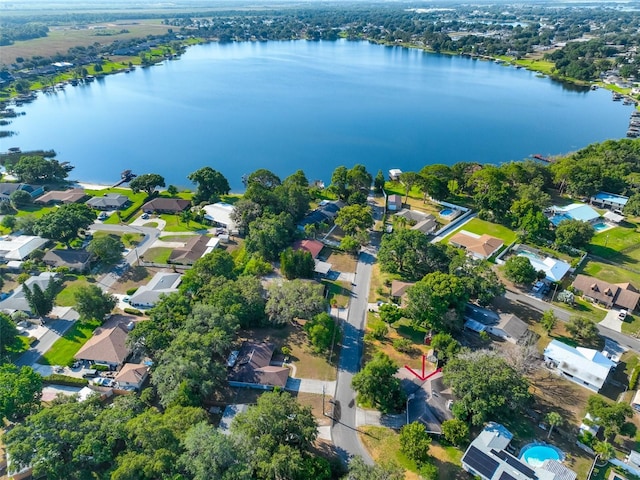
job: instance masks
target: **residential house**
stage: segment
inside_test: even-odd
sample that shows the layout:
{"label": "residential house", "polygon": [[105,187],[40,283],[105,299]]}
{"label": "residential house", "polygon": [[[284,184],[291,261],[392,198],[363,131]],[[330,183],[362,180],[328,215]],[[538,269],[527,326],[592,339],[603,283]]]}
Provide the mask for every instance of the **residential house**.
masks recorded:
{"label": "residential house", "polygon": [[21,183],[12,183],[0,182],[0,201],[6,200],[9,201],[12,193],[18,190],[25,191],[34,199],[38,197],[44,193],[44,187],[42,186],[33,185]]}
{"label": "residential house", "polygon": [[465,321],[464,326],[465,328],[473,331],[479,333],[487,330],[489,326],[496,325],[500,322],[500,315],[491,310],[479,307],[470,303],[466,305],[463,317]]}
{"label": "residential house", "polygon": [[490,422],[485,427],[481,433],[472,441],[462,457],[462,469],[483,480],[575,480],[578,475],[555,460],[546,460],[541,464],[531,465],[511,454],[510,451],[514,451],[510,443],[514,435],[498,423]]}
{"label": "residential house", "polygon": [[178,291],[178,286],[181,281],[181,274],[170,272],[157,272],[147,285],[139,287],[135,293],[130,296],[129,302],[133,307],[142,308],[151,308],[157,303],[162,295],[166,295]]}
{"label": "residential house", "polygon": [[498,252],[498,250],[505,244],[502,240],[486,234],[478,235],[464,230],[460,230],[449,239],[449,244],[465,249],[468,255],[478,259],[486,259]]}
{"label": "residential house", "polygon": [[49,191],[45,193],[34,201],[37,203],[46,205],[49,204],[67,204],[76,203],[86,198],[87,195],[84,189],[79,188],[75,189],[71,189],[62,191],[56,190]]}
{"label": "residential house", "polygon": [[511,314],[500,314],[500,318],[498,324],[488,326],[486,329],[487,332],[495,336],[515,344],[522,343],[529,337],[530,332],[527,324],[515,315]]}
{"label": "residential house", "polygon": [[86,202],[86,206],[87,205],[94,209],[107,211],[108,210],[118,210],[122,209],[126,207],[130,201],[128,197],[120,194],[109,193],[101,196],[93,197]]}
{"label": "residential house", "polygon": [[149,373],[149,366],[142,364],[125,363],[117,374],[114,379],[120,388],[132,388],[139,391],[148,377]]}
{"label": "residential house", "polygon": [[517,251],[517,255],[526,257],[529,261],[536,271],[543,271],[545,274],[545,279],[551,282],[560,282],[571,268],[569,263],[547,256],[541,256],[537,253],[530,251],[519,246],[518,246],[513,250]]}
{"label": "residential house", "polygon": [[260,343],[247,341],[243,343],[241,348],[235,355],[235,361],[227,364],[231,364],[228,378],[230,386],[255,388],[264,389],[270,389],[274,387],[285,388],[289,374],[289,369],[281,366],[275,366],[269,365],[275,349],[274,345],[269,343]]}
{"label": "residential house", "polygon": [[74,356],[75,359],[92,363],[107,365],[112,369],[116,369],[120,365],[126,361],[132,351],[127,345],[127,339],[129,331],[126,326],[131,317],[119,316],[112,316],[108,323],[98,328],[93,332],[93,336],[86,342]]}
{"label": "residential house", "polygon": [[301,220],[297,226],[298,230],[304,230],[305,225],[318,225],[322,223],[332,224],[339,211],[345,204],[339,200],[331,201],[323,200],[315,210],[309,213]]}
{"label": "residential house", "polygon": [[617,213],[615,213],[611,211],[606,211],[603,215],[604,219],[615,224],[619,224],[620,223],[624,220],[624,216]]}
{"label": "residential house", "polygon": [[17,261],[21,261],[27,258],[32,252],[45,246],[48,242],[48,240],[38,236],[21,235],[17,236],[8,235],[6,236],[0,237],[0,261],[7,262],[12,260]]}
{"label": "residential house", "polygon": [[398,280],[393,280],[391,286],[391,290],[390,295],[394,302],[398,303],[403,301],[402,300],[405,296],[408,289],[414,285],[415,285],[415,282],[406,282]]}
{"label": "residential house", "polygon": [[578,220],[590,223],[593,223],[600,218],[600,214],[588,205],[581,203],[575,203],[564,207],[552,206],[551,211],[552,215],[549,219],[552,224],[556,226],[564,220]]}
{"label": "residential house", "polygon": [[637,390],[631,402],[631,406],[635,411],[640,412],[640,390]]}
{"label": "residential house", "polygon": [[388,171],[389,179],[392,181],[398,181],[402,172],[400,169],[391,169]]}
{"label": "residential house", "polygon": [[400,211],[402,208],[403,203],[401,195],[393,194],[388,196],[387,201],[387,209],[390,211]]}
{"label": "residential house", "polygon": [[169,257],[168,263],[190,265],[205,255],[213,251],[219,244],[219,238],[211,237],[204,235],[198,235],[188,239],[184,246],[173,249]]}
{"label": "residential house", "polygon": [[42,272],[37,276],[33,276],[26,280],[23,285],[18,286],[11,295],[0,302],[0,310],[11,313],[17,311],[21,311],[31,313],[30,307],[25,295],[24,288],[25,285],[32,290],[36,284],[40,289],[45,290],[51,281],[57,277],[57,274],[53,272]]}
{"label": "residential house", "polygon": [[596,205],[602,208],[606,208],[612,210],[622,210],[628,202],[629,198],[625,196],[601,191],[596,194],[590,198],[591,203]]}
{"label": "residential house", "polygon": [[575,289],[581,292],[582,296],[593,302],[601,304],[609,308],[619,308],[631,311],[635,310],[640,299],[640,295],[634,287],[630,283],[618,284],[613,284],[591,277],[579,273],[572,284]]}
{"label": "residential house", "polygon": [[313,259],[316,259],[324,247],[323,243],[317,240],[312,240],[306,239],[304,240],[298,240],[294,242],[292,246],[293,250],[302,250],[310,253]]}
{"label": "residential house", "polygon": [[397,218],[404,218],[411,227],[412,230],[418,230],[425,234],[429,234],[436,230],[438,226],[435,216],[414,210],[403,209],[394,215]]}
{"label": "residential house", "polygon": [[43,262],[47,265],[53,267],[65,267],[72,271],[81,272],[85,271],[89,268],[91,256],[91,254],[85,250],[65,249],[54,249],[48,251],[43,258]]}
{"label": "residential house", "polygon": [[226,228],[230,233],[237,233],[237,226],[235,222],[232,218],[232,214],[234,210],[234,206],[223,202],[219,202],[202,207],[205,213],[204,218],[219,226]]}
{"label": "residential house", "polygon": [[143,212],[148,213],[165,213],[174,214],[182,212],[191,206],[191,202],[188,200],[177,198],[171,198],[157,197],[145,203],[142,207]]}
{"label": "residential house", "polygon": [[578,384],[595,392],[599,392],[608,378],[610,371],[615,368],[616,363],[608,358],[603,353],[596,350],[582,347],[572,347],[556,340],[552,340],[544,351],[544,359],[547,366],[554,369],[560,375]]}

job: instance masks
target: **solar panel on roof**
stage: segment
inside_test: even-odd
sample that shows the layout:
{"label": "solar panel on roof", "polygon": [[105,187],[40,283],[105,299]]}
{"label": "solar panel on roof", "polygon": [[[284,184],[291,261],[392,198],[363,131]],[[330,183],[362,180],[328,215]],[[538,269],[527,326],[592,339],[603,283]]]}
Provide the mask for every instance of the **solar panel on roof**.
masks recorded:
{"label": "solar panel on roof", "polygon": [[491,478],[497,469],[499,464],[499,463],[474,446],[471,446],[465,455],[462,461],[469,465],[473,470],[487,478]]}
{"label": "solar panel on roof", "polygon": [[506,460],[507,464],[514,468],[525,475],[532,479],[537,479],[535,471],[525,465],[520,461],[511,455],[507,455]]}
{"label": "solar panel on roof", "polygon": [[499,478],[498,480],[517,480],[517,479],[506,472],[503,472]]}

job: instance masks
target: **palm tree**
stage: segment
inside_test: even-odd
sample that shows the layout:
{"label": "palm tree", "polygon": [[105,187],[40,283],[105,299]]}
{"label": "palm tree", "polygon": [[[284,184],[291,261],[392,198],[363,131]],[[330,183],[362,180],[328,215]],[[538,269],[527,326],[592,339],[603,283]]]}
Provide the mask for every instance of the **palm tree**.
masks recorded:
{"label": "palm tree", "polygon": [[615,457],[615,450],[613,446],[607,441],[599,442],[594,443],[593,448],[597,455],[596,458],[603,460],[605,463]]}
{"label": "palm tree", "polygon": [[556,412],[549,412],[546,416],[546,420],[549,425],[549,431],[547,437],[547,439],[549,439],[551,435],[554,428],[560,426],[563,422],[563,420],[560,414]]}
{"label": "palm tree", "polygon": [[408,195],[412,188],[417,182],[419,179],[419,175],[415,172],[402,172],[399,177],[400,182],[405,188],[405,198],[404,203],[406,203],[408,199]]}

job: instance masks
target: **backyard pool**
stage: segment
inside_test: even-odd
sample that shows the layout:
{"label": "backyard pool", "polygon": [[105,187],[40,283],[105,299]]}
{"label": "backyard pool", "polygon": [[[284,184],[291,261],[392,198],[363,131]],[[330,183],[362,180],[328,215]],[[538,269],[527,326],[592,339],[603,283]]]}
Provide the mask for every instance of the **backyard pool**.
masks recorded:
{"label": "backyard pool", "polygon": [[593,226],[596,231],[597,232],[601,232],[601,231],[609,229],[611,227],[607,224],[602,222],[600,222],[593,225]]}
{"label": "backyard pool", "polygon": [[438,213],[442,216],[445,217],[451,216],[455,212],[454,210],[449,208],[446,208],[442,210]]}
{"label": "backyard pool", "polygon": [[562,461],[565,455],[557,448],[547,444],[530,444],[522,448],[520,458],[523,460],[529,465],[533,467],[538,467],[542,466],[545,460],[553,460]]}

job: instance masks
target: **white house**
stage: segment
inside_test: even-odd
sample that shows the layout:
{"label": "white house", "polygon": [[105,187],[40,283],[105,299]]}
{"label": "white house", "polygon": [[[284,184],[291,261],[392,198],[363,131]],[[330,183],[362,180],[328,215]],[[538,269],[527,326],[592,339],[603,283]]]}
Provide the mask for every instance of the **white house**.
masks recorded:
{"label": "white house", "polygon": [[629,198],[625,196],[601,191],[591,197],[591,203],[601,207],[601,208],[616,209],[622,210],[628,202]]}
{"label": "white house", "polygon": [[176,292],[181,280],[181,274],[177,273],[157,272],[147,285],[140,287],[130,298],[129,302],[132,306],[140,308],[151,308],[158,302],[162,294],[167,295],[171,293]]}
{"label": "white house", "polygon": [[512,314],[501,314],[499,323],[496,325],[491,325],[485,328],[487,332],[495,336],[503,339],[512,343],[517,343],[526,338],[529,331],[526,323],[516,316]]}
{"label": "white house", "polygon": [[610,372],[617,364],[608,358],[602,353],[596,350],[582,347],[572,347],[556,340],[552,340],[544,351],[544,355],[545,363],[550,367],[555,369],[558,374],[578,384],[595,392],[599,392],[608,378]]}
{"label": "white house", "polygon": [[216,224],[226,228],[228,231],[233,233],[237,231],[237,224],[232,220],[231,215],[233,213],[234,209],[233,205],[222,202],[219,202],[202,207],[205,213],[204,218]]}
{"label": "white house", "polygon": [[19,261],[23,260],[27,257],[34,251],[42,247],[49,241],[38,236],[20,235],[18,236],[6,236],[0,237],[0,260],[7,262],[10,261]]}
{"label": "white house", "polygon": [[525,256],[530,262],[536,271],[544,271],[546,280],[553,282],[561,281],[571,268],[571,265],[564,261],[547,256],[542,258],[537,255],[532,255],[525,251],[519,251],[517,255],[520,256]]}
{"label": "white house", "polygon": [[390,169],[388,173],[391,181],[398,181],[402,172],[400,169]]}
{"label": "white house", "polygon": [[[0,302],[0,310],[11,313],[18,311],[30,312],[30,306],[26,299],[23,285],[19,285],[9,297]],[[37,276],[33,276],[26,280],[24,283],[28,288],[33,289],[34,285],[38,285],[39,289],[45,290],[51,281],[56,278],[57,274],[54,272],[43,272]]]}

